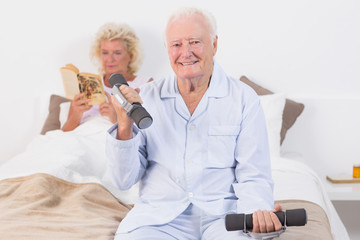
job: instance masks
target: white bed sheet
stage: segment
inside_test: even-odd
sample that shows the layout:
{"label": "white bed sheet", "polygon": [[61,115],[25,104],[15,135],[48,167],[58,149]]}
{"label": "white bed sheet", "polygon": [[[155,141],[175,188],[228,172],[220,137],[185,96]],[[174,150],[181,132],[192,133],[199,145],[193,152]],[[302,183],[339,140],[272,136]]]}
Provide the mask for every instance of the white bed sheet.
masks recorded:
{"label": "white bed sheet", "polygon": [[309,201],[317,204],[324,209],[328,216],[333,236],[335,240],[346,240],[350,239],[346,229],[339,216],[334,206],[329,198],[323,185],[318,175],[307,165],[299,161],[281,157],[272,157],[272,172],[274,183],[274,200],[282,200],[293,199]]}
{"label": "white bed sheet", "polygon": [[[0,180],[10,178],[24,176],[41,172],[50,174],[54,176],[71,182],[80,183],[94,182],[101,184],[105,187],[116,197],[120,200],[126,203],[134,203],[138,195],[138,185],[136,185],[128,191],[121,191],[114,187],[109,178],[106,167],[105,144],[106,131],[113,125],[107,120],[101,117],[96,116],[81,125],[73,131],[69,132],[64,132],[57,130],[49,132],[45,135],[39,135],[34,138],[23,153],[19,154],[5,163],[0,168]],[[284,200],[293,199],[311,201],[321,206],[328,215],[333,235],[335,240],[346,240],[350,238],[333,205],[327,195],[317,174],[309,167],[301,162],[285,158],[272,156],[272,165],[274,184],[274,194],[275,200]]]}
{"label": "white bed sheet", "polygon": [[69,132],[64,132],[60,130],[56,130],[48,132],[44,135],[38,135],[29,144],[24,152],[17,155],[0,166],[0,180],[8,178],[19,177],[37,173],[46,173],[65,180],[76,183],[87,183],[92,182],[101,184],[105,187],[117,198],[126,203],[134,203],[138,195],[138,185],[133,186],[132,188],[126,191],[120,191],[113,185],[108,174],[105,152],[105,146],[106,132],[112,125],[108,120],[100,116],[95,116],[82,124],[74,130]]}

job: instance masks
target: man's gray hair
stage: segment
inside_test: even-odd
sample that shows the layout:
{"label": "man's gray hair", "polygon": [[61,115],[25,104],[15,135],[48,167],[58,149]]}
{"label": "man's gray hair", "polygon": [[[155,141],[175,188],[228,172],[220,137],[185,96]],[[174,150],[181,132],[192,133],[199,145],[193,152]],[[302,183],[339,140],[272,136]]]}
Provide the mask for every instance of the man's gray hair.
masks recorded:
{"label": "man's gray hair", "polygon": [[217,35],[217,26],[216,21],[213,15],[209,12],[203,9],[201,9],[190,7],[182,7],[173,12],[171,16],[169,18],[166,27],[166,29],[171,22],[175,21],[181,17],[188,16],[186,17],[192,16],[196,14],[198,14],[204,17],[208,23],[210,28],[210,37],[212,41],[213,42],[214,42]]}

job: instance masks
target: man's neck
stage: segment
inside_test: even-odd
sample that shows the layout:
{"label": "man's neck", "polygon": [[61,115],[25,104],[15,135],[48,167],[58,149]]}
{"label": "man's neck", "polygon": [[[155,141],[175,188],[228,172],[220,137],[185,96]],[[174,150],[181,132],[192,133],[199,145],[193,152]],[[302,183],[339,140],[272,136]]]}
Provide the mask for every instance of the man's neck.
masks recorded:
{"label": "man's neck", "polygon": [[207,76],[206,78],[196,79],[197,78],[187,79],[178,79],[178,85],[179,91],[191,115],[192,115],[203,96],[208,88],[208,87],[210,83],[211,76]]}

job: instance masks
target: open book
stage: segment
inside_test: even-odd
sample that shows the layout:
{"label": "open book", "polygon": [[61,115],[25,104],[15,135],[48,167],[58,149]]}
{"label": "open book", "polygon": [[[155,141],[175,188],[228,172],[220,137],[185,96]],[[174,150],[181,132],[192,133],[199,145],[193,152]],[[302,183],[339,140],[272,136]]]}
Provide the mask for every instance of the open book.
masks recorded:
{"label": "open book", "polygon": [[65,96],[69,99],[73,99],[75,95],[80,93],[84,93],[84,97],[92,100],[87,104],[92,105],[98,105],[106,101],[106,97],[101,77],[100,75],[82,72],[80,73],[78,68],[71,64],[66,64],[65,67],[60,68],[62,78],[65,91]]}

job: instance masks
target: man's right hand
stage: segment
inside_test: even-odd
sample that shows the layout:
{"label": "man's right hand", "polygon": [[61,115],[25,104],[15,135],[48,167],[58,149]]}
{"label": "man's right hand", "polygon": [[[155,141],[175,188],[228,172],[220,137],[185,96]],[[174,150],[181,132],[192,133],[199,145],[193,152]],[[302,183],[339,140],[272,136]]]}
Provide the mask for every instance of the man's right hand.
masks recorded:
{"label": "man's right hand", "polygon": [[[132,127],[134,122],[127,114],[126,110],[119,104],[114,96],[111,97],[112,104],[114,107],[117,115],[118,127],[117,135],[117,139],[122,140],[127,140],[131,139],[133,135],[132,131]],[[121,85],[119,89],[121,93],[126,99],[129,103],[133,104],[135,102],[142,103],[142,101],[139,95],[139,89],[134,89],[126,85]]]}

